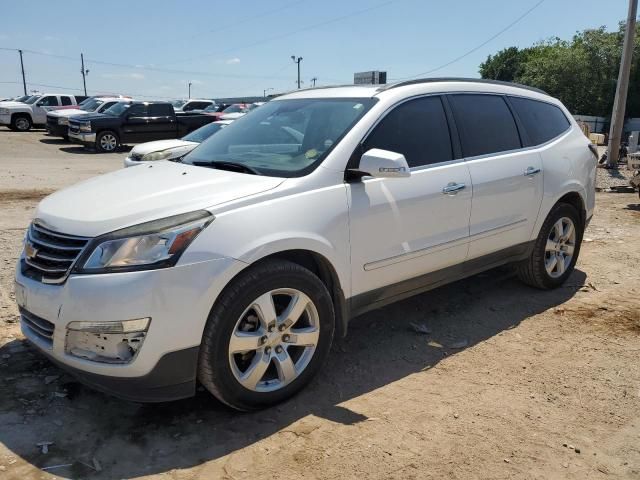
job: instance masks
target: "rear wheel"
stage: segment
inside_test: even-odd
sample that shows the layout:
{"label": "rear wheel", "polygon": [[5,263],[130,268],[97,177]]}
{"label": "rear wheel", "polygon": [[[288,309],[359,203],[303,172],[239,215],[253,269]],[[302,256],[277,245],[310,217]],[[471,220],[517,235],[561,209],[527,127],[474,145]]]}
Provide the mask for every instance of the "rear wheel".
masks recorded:
{"label": "rear wheel", "polygon": [[96,149],[101,152],[111,152],[115,151],[118,145],[118,137],[114,132],[110,131],[104,131],[99,133],[96,139]]}
{"label": "rear wheel", "polygon": [[547,217],[536,240],[530,257],[518,265],[517,270],[519,278],[525,283],[538,288],[545,289],[555,288],[563,284],[572,272],[577,260],[584,232],[584,227],[576,208],[568,204],[560,203],[555,205]]}
{"label": "rear wheel", "polygon": [[334,313],[330,296],[324,284],[310,271],[292,262],[272,260],[255,266],[243,273],[224,290],[211,312],[203,335],[198,374],[201,383],[223,403],[240,410],[253,410],[266,407],[287,399],[306,385],[318,371],[329,353],[334,330]]}
{"label": "rear wheel", "polygon": [[23,115],[17,114],[12,117],[11,128],[16,131],[27,131],[31,129],[32,125],[31,118],[27,115]]}

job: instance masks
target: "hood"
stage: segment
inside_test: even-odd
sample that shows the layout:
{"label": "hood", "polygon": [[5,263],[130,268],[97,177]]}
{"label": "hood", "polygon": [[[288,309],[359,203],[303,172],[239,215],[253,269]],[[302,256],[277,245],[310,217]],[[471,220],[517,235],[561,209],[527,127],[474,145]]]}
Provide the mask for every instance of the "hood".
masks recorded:
{"label": "hood", "polygon": [[88,113],[87,115],[83,115],[82,117],[82,121],[93,120],[97,120],[105,118],[117,118],[110,115],[106,115],[101,113]]}
{"label": "hood", "polygon": [[286,179],[274,177],[258,176],[169,162],[161,162],[156,164],[144,165],[120,170],[90,179],[55,193],[42,200],[36,211],[36,217],[53,230],[73,235],[93,237],[133,225],[166,217],[207,208],[244,197],[261,193],[275,188]]}
{"label": "hood", "polygon": [[0,102],[0,108],[31,108],[31,105],[26,104],[21,102],[7,101],[5,102]]}
{"label": "hood", "polygon": [[65,117],[80,116],[89,114],[89,112],[79,109],[68,109],[66,110],[56,110],[48,113],[48,116],[49,115],[53,117]]}
{"label": "hood", "polygon": [[131,150],[131,154],[144,155],[153,152],[157,152],[175,148],[198,146],[197,142],[186,141],[177,139],[172,139],[168,140],[161,140],[149,142],[137,145]]}

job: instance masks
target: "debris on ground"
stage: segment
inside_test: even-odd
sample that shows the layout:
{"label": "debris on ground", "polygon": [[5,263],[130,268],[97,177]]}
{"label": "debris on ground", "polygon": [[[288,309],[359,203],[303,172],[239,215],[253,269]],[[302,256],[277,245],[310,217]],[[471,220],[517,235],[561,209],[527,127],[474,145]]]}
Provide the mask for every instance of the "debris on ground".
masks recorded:
{"label": "debris on ground", "polygon": [[419,334],[427,335],[431,335],[432,331],[426,324],[420,324],[412,322],[409,325],[413,331]]}

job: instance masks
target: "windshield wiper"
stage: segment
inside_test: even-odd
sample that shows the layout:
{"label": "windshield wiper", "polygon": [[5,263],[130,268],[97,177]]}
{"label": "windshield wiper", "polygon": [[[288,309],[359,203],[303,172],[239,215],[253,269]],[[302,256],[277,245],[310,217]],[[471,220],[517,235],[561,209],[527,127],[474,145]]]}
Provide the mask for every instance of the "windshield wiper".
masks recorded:
{"label": "windshield wiper", "polygon": [[238,171],[245,173],[256,175],[261,175],[261,173],[257,170],[244,164],[228,161],[213,161],[209,162],[199,161],[190,162],[195,166],[210,167],[223,170]]}

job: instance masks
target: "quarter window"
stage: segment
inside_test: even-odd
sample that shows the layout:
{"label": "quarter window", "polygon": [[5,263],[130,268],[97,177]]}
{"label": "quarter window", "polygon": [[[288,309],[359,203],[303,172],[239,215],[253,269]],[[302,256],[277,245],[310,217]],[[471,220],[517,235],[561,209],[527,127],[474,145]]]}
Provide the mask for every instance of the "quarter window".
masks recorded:
{"label": "quarter window", "polygon": [[453,156],[449,128],[441,98],[437,96],[430,96],[407,101],[394,109],[376,126],[364,143],[364,152],[376,148],[403,154],[410,168],[420,166],[452,160]]}
{"label": "quarter window", "polygon": [[539,145],[548,141],[558,136],[567,130],[571,126],[561,109],[554,105],[547,103],[520,97],[508,97],[525,129],[528,135],[531,145]]}
{"label": "quarter window", "polygon": [[506,102],[501,96],[485,94],[457,94],[449,96],[456,124],[459,131],[463,155],[469,157],[497,153],[521,148],[521,143],[516,123]]}

